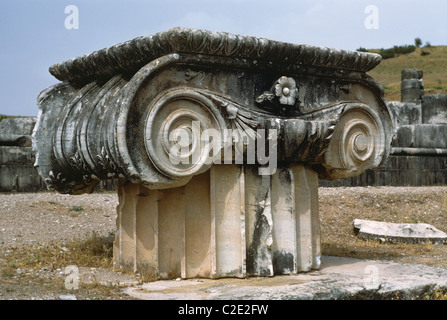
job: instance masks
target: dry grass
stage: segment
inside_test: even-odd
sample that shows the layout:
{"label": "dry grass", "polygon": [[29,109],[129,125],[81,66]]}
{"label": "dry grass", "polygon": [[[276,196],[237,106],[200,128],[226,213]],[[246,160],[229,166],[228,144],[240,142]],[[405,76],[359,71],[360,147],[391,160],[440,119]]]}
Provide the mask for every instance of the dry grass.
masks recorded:
{"label": "dry grass", "polygon": [[54,269],[63,268],[68,265],[72,265],[94,267],[103,267],[110,268],[112,265],[112,255],[113,235],[106,237],[98,237],[94,231],[83,239],[79,238],[74,239],[68,243],[62,245],[54,242],[43,245],[41,244],[33,244],[22,247],[18,247],[2,248],[0,256],[6,258],[10,263],[9,267],[23,269],[31,269],[35,270],[42,269]]}
{"label": "dry grass", "polygon": [[[385,87],[385,96],[388,101],[400,101],[401,75],[401,70],[415,68],[423,71],[424,90],[426,94],[447,94],[447,46],[435,46],[427,48],[416,48],[415,52],[384,60],[378,66],[368,73],[375,79]],[[427,55],[421,55],[422,52],[430,53]],[[377,52],[380,50],[370,50]]]}
{"label": "dry grass", "polygon": [[435,291],[433,295],[431,296],[426,296],[425,299],[428,300],[447,300],[447,292],[441,291]]}
{"label": "dry grass", "polygon": [[119,288],[97,284],[81,283],[76,290],[70,290],[66,288],[63,271],[67,265],[75,265],[79,267],[102,268],[112,269],[112,256],[113,236],[99,237],[93,232],[84,238],[75,238],[64,246],[54,242],[46,244],[35,244],[24,246],[4,248],[0,249],[0,296],[10,296],[16,299],[23,299],[27,300],[35,298],[42,299],[58,299],[59,295],[75,294],[80,299],[130,299],[121,292]]}

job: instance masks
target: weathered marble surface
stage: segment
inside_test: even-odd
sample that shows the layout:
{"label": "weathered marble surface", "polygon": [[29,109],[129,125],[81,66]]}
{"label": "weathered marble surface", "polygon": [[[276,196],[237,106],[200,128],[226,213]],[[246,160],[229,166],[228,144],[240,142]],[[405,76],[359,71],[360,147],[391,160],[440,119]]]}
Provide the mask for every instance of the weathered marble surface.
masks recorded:
{"label": "weathered marble surface", "polygon": [[175,28],[170,30],[152,35],[139,37],[129,41],[51,66],[49,72],[59,80],[84,83],[88,80],[95,79],[102,77],[109,78],[116,74],[134,72],[156,58],[174,53],[209,55],[228,57],[234,59],[245,59],[254,61],[266,61],[276,64],[319,66],[327,68],[353,70],[365,72],[371,70],[381,62],[381,55],[305,45],[299,45],[248,36],[235,35],[230,33],[182,28]]}
{"label": "weathered marble surface", "polygon": [[0,121],[0,192],[33,192],[45,189],[45,184],[34,167],[35,153],[32,149],[32,144],[31,135],[36,121],[36,117],[21,117],[17,118],[8,118]]}
{"label": "weathered marble surface", "polygon": [[36,121],[36,117],[18,117],[16,118],[11,118],[3,119],[0,123],[0,146],[10,146],[27,147],[31,147],[31,135]]}
{"label": "weathered marble surface", "polygon": [[143,270],[163,276],[206,277],[288,274],[319,267],[318,178],[333,179],[355,176],[380,165],[388,157],[394,132],[392,116],[383,97],[383,88],[365,73],[381,61],[380,55],[279,42],[221,32],[176,28],[152,36],[142,37],[51,66],[49,71],[62,82],[43,91],[38,98],[40,113],[33,137],[38,153],[36,165],[50,188],[69,194],[90,193],[100,180],[120,178],[117,230],[114,252],[116,266],[135,271]]}
{"label": "weathered marble surface", "polygon": [[129,270],[149,273],[154,272],[164,279],[176,275],[184,278],[207,277],[218,278],[223,277],[272,276],[276,274],[293,274],[318,268],[320,264],[320,239],[318,205],[318,180],[316,172],[300,164],[295,164],[290,167],[281,167],[271,176],[260,176],[255,166],[215,165],[208,171],[191,179],[185,186],[159,190],[151,190],[139,184],[127,184],[123,181],[119,188],[120,204],[118,208],[118,231],[114,249],[114,262],[117,267],[122,266]]}
{"label": "weathered marble surface", "polygon": [[[257,129],[274,130],[278,133],[277,150],[277,161],[310,162],[321,178],[333,179],[357,175],[369,168],[378,166],[389,155],[391,138],[393,134],[391,115],[384,100],[382,87],[364,73],[381,61],[379,55],[316,47],[296,45],[267,40],[206,31],[177,28],[148,37],[143,37],[52,66],[50,70],[55,76],[64,81],[42,92],[38,99],[40,114],[34,138],[38,156],[36,166],[50,187],[65,193],[91,192],[99,180],[122,176],[134,183],[141,183],[150,188],[163,188],[184,185],[195,174],[201,173],[209,168],[201,160],[190,166],[174,166],[169,160],[166,151],[170,146],[163,137],[194,119],[202,122],[201,132],[207,129],[215,129],[221,132],[232,129],[240,131],[242,135],[252,135]],[[288,103],[281,103],[282,92],[277,92],[277,85],[288,91]],[[222,142],[228,142],[228,137],[222,136]],[[284,76],[288,79],[285,84],[281,82]],[[166,119],[176,118],[174,123]]]}
{"label": "weathered marble surface", "polygon": [[423,223],[392,223],[360,219],[355,219],[353,222],[354,232],[360,237],[364,239],[373,239],[380,240],[384,242],[396,242],[419,243],[428,243],[443,244],[447,243],[447,234],[431,225]]}

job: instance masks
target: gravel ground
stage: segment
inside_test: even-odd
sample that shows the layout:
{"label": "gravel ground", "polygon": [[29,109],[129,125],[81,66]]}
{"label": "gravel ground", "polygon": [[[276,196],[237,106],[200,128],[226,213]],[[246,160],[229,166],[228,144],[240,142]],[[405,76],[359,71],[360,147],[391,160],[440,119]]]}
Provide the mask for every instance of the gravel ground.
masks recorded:
{"label": "gravel ground", "polygon": [[16,267],[11,258],[29,259],[30,252],[36,252],[34,256],[42,255],[46,250],[54,250],[55,246],[61,253],[67,250],[66,245],[75,239],[88,239],[94,232],[98,238],[110,238],[116,229],[116,208],[118,201],[117,193],[102,193],[86,195],[66,195],[49,192],[40,193],[0,194],[0,272],[0,300],[31,300],[114,299],[131,299],[120,291],[120,287],[138,282],[134,276],[115,272],[111,268],[91,267],[79,267],[79,282],[85,284],[83,288],[75,291],[66,289],[65,280],[69,275],[64,268],[50,264],[36,269],[24,270]]}
{"label": "gravel ground", "polygon": [[66,195],[48,192],[42,193],[6,194],[0,194],[0,245],[5,246],[19,246],[36,243],[46,243],[50,241],[69,241],[76,237],[82,237],[94,230],[100,236],[106,236],[116,229],[116,208],[119,199],[115,193],[104,193],[80,195]]}
{"label": "gravel ground", "polygon": [[434,267],[447,268],[447,245],[392,243],[381,243],[377,241],[364,241],[355,236],[352,223],[355,218],[397,223],[425,223],[430,224],[442,231],[447,232],[447,187],[365,187],[343,188],[319,188],[320,199],[319,203],[320,211],[322,249],[324,254],[364,259],[378,259],[417,264],[423,264]]}
{"label": "gravel ground", "polygon": [[[137,284],[138,280],[133,276],[119,273],[108,268],[86,267],[80,268],[84,283],[90,284],[87,289],[70,292],[63,286],[67,275],[62,268],[54,268],[50,265],[36,270],[22,270],[10,267],[11,262],[7,257],[9,253],[47,245],[57,243],[63,253],[66,243],[76,238],[85,238],[93,231],[100,237],[109,237],[116,231],[116,223],[118,198],[115,193],[100,193],[88,195],[65,195],[49,192],[0,195],[0,264],[10,263],[0,276],[0,299],[131,299],[119,290],[120,285]],[[353,235],[352,220],[356,218],[393,222],[402,222],[413,223],[418,222],[429,223],[443,231],[447,231],[447,187],[358,187],[354,188],[319,188],[323,254],[398,261],[447,268],[447,246],[437,246],[398,244],[383,244],[360,240]]]}

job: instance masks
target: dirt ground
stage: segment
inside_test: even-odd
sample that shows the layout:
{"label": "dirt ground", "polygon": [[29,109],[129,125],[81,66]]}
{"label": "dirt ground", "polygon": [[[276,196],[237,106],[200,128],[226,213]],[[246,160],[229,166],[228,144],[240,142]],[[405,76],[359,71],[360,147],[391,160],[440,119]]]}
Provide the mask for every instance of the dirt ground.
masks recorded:
{"label": "dirt ground", "polygon": [[[0,300],[7,300],[110,299],[132,299],[121,291],[120,287],[131,284],[138,284],[149,280],[136,275],[123,274],[112,268],[112,251],[113,235],[116,229],[116,207],[119,201],[115,193],[103,193],[73,196],[48,192],[19,194],[0,194]],[[443,231],[447,231],[447,187],[356,187],[354,188],[319,188],[322,254],[327,255],[393,261],[447,268],[447,245],[390,243],[362,240],[354,235],[352,221],[357,218],[400,223],[428,223]],[[71,288],[66,267],[73,264],[79,268],[83,279],[77,288]]]}
{"label": "dirt ground", "polygon": [[355,218],[398,223],[426,223],[434,226],[442,231],[447,232],[447,187],[356,187],[352,188],[319,188],[320,202],[320,214],[322,238],[322,254],[367,259],[374,259],[425,265],[436,267],[447,268],[447,245],[392,243],[383,243],[379,241],[365,241],[355,236],[352,223]]}

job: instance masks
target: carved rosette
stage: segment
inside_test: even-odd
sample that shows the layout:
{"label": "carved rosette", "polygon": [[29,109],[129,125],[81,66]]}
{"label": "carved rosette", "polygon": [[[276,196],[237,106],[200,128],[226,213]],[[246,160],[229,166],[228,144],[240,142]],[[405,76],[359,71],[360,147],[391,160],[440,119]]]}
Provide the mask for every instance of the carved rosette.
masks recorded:
{"label": "carved rosette", "polygon": [[275,87],[275,95],[279,98],[279,102],[284,105],[293,105],[295,104],[295,100],[297,97],[298,92],[295,80],[291,77],[287,77],[283,76],[276,82]]}

